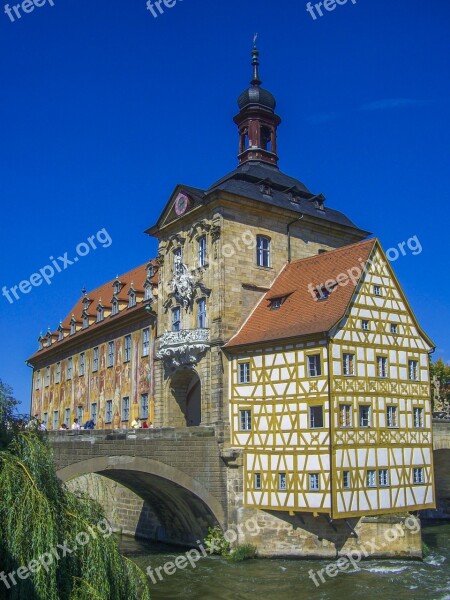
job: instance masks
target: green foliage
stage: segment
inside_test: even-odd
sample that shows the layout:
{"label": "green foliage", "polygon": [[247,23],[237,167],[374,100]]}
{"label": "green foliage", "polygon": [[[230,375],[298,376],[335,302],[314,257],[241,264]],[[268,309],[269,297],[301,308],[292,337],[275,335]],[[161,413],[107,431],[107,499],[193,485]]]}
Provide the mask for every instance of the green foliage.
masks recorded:
{"label": "green foliage", "polygon": [[[137,566],[120,555],[117,545],[110,531],[105,528],[106,520],[101,507],[87,496],[69,492],[56,476],[50,445],[37,432],[28,431],[17,433],[8,447],[0,452],[0,557],[1,569],[7,574],[29,564],[55,549],[59,556],[46,569],[42,568],[23,581],[16,576],[18,584],[12,587],[9,593],[12,600],[149,600],[149,593],[145,575]],[[58,543],[73,551],[65,555]],[[0,591],[4,591],[3,584],[0,580]]]}
{"label": "green foliage", "polygon": [[[441,358],[435,363],[431,363],[430,366],[431,380],[434,404],[434,409],[437,410],[448,409],[450,405],[450,366],[447,366]],[[435,406],[439,404],[442,406]]]}
{"label": "green foliage", "polygon": [[208,533],[204,541],[206,548],[210,554],[228,555],[230,551],[230,543],[226,540],[222,531],[218,526],[213,528],[209,528]]}
{"label": "green foliage", "polygon": [[0,448],[4,447],[9,441],[11,439],[12,427],[14,420],[15,409],[18,403],[14,397],[12,388],[0,379]]}
{"label": "green foliage", "polygon": [[235,548],[230,554],[229,558],[233,561],[241,561],[248,560],[256,558],[257,551],[256,547],[250,544],[244,544]]}
{"label": "green foliage", "polygon": [[422,542],[422,558],[426,558],[430,553],[431,551],[428,545],[424,542]]}

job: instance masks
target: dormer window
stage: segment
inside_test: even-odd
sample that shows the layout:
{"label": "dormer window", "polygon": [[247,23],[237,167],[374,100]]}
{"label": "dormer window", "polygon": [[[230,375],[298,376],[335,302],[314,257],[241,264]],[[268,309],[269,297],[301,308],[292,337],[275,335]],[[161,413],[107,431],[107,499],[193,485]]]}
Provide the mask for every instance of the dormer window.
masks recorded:
{"label": "dormer window", "polygon": [[89,317],[87,314],[83,313],[82,322],[82,328],[85,329],[89,327]]}
{"label": "dormer window", "polygon": [[151,263],[150,262],[147,266],[147,278],[150,279],[155,276],[155,268],[153,264]]}
{"label": "dormer window", "polygon": [[97,315],[96,322],[98,323],[104,320],[104,308],[100,303],[97,308]]}
{"label": "dormer window", "polygon": [[123,286],[123,285],[117,277],[113,284],[113,289],[114,295],[118,295],[121,290]]}
{"label": "dormer window", "polygon": [[76,333],[77,329],[76,325],[76,321],[74,317],[73,316],[70,325],[70,334],[73,335]]}
{"label": "dormer window", "polygon": [[39,337],[38,342],[38,349],[41,350],[43,349],[44,345],[44,338],[41,337],[43,336]]}
{"label": "dormer window", "polygon": [[117,315],[119,311],[119,304],[117,298],[114,298],[112,301],[112,305],[111,316]]}
{"label": "dormer window", "polygon": [[152,284],[148,281],[147,281],[144,286],[144,300],[151,300],[152,298]]}
{"label": "dormer window", "polygon": [[300,203],[300,196],[297,194],[293,192],[290,192],[289,195],[290,202],[293,203],[297,204]]}
{"label": "dormer window", "polygon": [[58,341],[62,341],[64,338],[64,331],[61,325],[60,326],[58,329]]}
{"label": "dormer window", "polygon": [[88,309],[91,302],[91,300],[87,297],[85,297],[82,302],[83,304],[83,310],[86,311]]}
{"label": "dormer window", "polygon": [[48,335],[46,343],[46,346],[49,347],[52,345],[52,336],[50,335]]}
{"label": "dormer window", "polygon": [[130,308],[136,306],[136,293],[134,289],[132,288],[128,291],[129,299],[128,308]]}
{"label": "dormer window", "polygon": [[263,195],[273,196],[273,192],[271,184],[269,181],[265,181],[260,184],[260,190]]}
{"label": "dormer window", "polygon": [[315,208],[322,211],[324,210],[324,207],[323,200],[315,200],[314,203]]}
{"label": "dormer window", "polygon": [[269,308],[272,310],[276,310],[281,308],[286,299],[285,295],[284,297],[275,298],[270,300],[270,303]]}

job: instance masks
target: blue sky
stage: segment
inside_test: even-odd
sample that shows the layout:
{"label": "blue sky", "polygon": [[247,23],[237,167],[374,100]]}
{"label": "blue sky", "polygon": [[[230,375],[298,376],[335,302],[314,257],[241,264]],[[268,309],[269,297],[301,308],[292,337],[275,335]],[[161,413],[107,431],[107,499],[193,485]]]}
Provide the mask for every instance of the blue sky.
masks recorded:
{"label": "blue sky", "polygon": [[0,145],[1,243],[0,286],[13,287],[49,263],[49,256],[59,257],[104,227],[112,239],[110,247],[97,249],[54,277],[50,286],[44,283],[11,304],[0,295],[1,357],[0,377],[11,384],[27,409],[30,396],[30,371],[23,361],[36,350],[38,333],[56,325],[71,309],[84,285],[89,290],[155,255],[156,245],[143,231],[154,223],[177,182],[205,188],[236,166],[237,135],[232,118],[237,111],[236,100],[251,79],[250,54],[253,32],[259,32],[263,85],[275,94],[283,122],[279,131],[280,168],[303,181],[313,192],[324,193],[330,206],[346,213],[358,225],[377,234],[386,250],[417,235],[423,249],[420,254],[403,256],[392,264],[423,327],[437,345],[436,356],[450,360],[450,326],[448,261],[450,100],[449,55],[450,5],[443,0],[361,0],[341,6],[313,21],[303,0],[229,0],[225,1],[180,0],[156,19],[146,8],[146,0],[54,0],[11,23],[0,2]]}

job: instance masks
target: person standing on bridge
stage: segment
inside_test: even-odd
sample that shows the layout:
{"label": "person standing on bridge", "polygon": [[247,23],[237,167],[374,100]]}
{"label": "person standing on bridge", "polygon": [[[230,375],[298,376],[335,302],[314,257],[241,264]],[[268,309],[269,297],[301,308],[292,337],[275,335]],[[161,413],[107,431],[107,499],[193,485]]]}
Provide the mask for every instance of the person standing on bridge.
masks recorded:
{"label": "person standing on bridge", "polygon": [[73,423],[72,426],[72,430],[77,431],[81,429],[81,427],[78,421],[78,418],[75,418]]}

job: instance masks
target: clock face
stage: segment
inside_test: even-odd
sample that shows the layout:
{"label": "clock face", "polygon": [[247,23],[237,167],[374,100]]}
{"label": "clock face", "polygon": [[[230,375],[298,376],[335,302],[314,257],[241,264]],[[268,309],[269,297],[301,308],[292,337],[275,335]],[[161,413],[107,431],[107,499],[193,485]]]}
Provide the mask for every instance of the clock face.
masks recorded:
{"label": "clock face", "polygon": [[180,193],[177,197],[175,201],[175,206],[174,204],[176,215],[180,216],[185,213],[189,205],[189,199],[186,194],[182,193]]}

